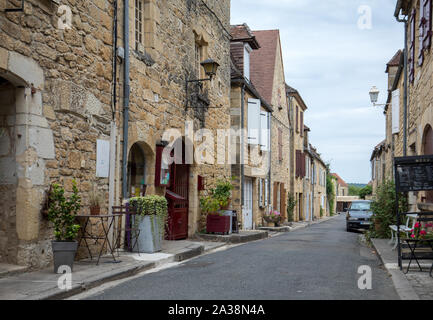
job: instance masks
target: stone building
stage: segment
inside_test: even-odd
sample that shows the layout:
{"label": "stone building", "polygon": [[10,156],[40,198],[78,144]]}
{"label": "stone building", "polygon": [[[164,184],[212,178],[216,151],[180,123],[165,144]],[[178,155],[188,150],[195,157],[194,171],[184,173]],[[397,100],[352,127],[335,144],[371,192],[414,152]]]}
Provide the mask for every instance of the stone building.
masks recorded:
{"label": "stone building", "polygon": [[351,201],[339,201],[339,197],[341,199],[347,198],[349,195],[349,188],[347,183],[336,173],[331,173],[331,174],[336,180],[335,192],[337,200],[336,205],[336,212],[341,213],[345,211],[345,210],[348,206],[350,202]]}
{"label": "stone building", "polygon": [[296,200],[296,205],[294,211],[294,220],[296,221],[303,220],[307,209],[304,191],[305,178],[308,171],[306,167],[308,161],[306,153],[304,151],[304,143],[308,144],[308,133],[310,129],[304,125],[304,117],[307,107],[299,92],[286,84],[286,93],[288,101],[289,118],[291,126],[290,145],[290,191]]}
{"label": "stone building", "polygon": [[270,146],[271,152],[271,167],[270,192],[272,209],[281,213],[284,222],[287,220],[287,194],[290,184],[289,174],[290,166],[290,128],[283,61],[280,36],[279,30],[263,30],[253,32],[261,47],[261,48],[252,52],[251,57],[251,79],[258,91],[270,105],[273,110],[271,117],[271,142]]}
{"label": "stone building", "polygon": [[312,195],[312,201],[313,205],[311,210],[313,219],[319,219],[326,216],[329,216],[329,211],[327,198],[326,187],[326,177],[327,171],[326,165],[317,151],[317,149],[310,145],[308,150],[312,160],[311,171],[311,182],[313,190]]}
{"label": "stone building", "polygon": [[[240,135],[236,145],[236,162],[232,166],[232,176],[237,177],[234,183],[235,187],[233,194],[233,209],[237,211],[242,228],[248,230],[262,224],[263,215],[270,205],[270,163],[270,137],[269,132],[271,107],[257,91],[251,78],[252,71],[250,61],[252,51],[260,49],[260,45],[250,29],[246,24],[231,26],[232,37],[231,44],[232,69],[231,74],[231,129]],[[254,161],[256,156],[258,161]],[[245,159],[242,164],[241,159]]]}
{"label": "stone building", "polygon": [[[56,0],[25,0],[23,10],[5,13],[5,9],[19,8],[20,1],[7,0],[0,3],[0,165],[1,214],[0,219],[0,261],[40,268],[52,262],[51,244],[52,230],[42,212],[50,184],[56,182],[63,184],[67,192],[72,191],[72,181],[76,180],[82,196],[82,213],[88,213],[89,205],[88,191],[97,190],[104,200],[102,204],[102,212],[110,212],[110,208],[135,194],[156,194],[165,195],[167,190],[180,193],[186,201],[186,222],[179,236],[188,237],[204,227],[198,204],[199,192],[197,185],[200,177],[204,188],[214,185],[217,179],[230,177],[230,165],[212,163],[220,150],[199,153],[194,163],[166,167],[157,162],[160,146],[176,138],[186,146],[201,145],[200,133],[193,141],[191,133],[201,129],[208,129],[216,136],[217,129],[230,129],[229,103],[230,85],[230,2],[226,0],[203,0],[189,1],[165,0],[130,0],[127,8],[122,7],[124,2],[103,0],[78,2],[71,0],[61,1],[66,7],[60,8]],[[212,80],[188,85],[186,81],[206,77],[199,64],[209,57],[221,65]],[[163,135],[167,128],[179,129],[180,135]],[[156,178],[171,172],[171,183]],[[124,22],[129,22],[129,30],[123,31]],[[206,164],[197,163],[200,158],[205,158]]]}

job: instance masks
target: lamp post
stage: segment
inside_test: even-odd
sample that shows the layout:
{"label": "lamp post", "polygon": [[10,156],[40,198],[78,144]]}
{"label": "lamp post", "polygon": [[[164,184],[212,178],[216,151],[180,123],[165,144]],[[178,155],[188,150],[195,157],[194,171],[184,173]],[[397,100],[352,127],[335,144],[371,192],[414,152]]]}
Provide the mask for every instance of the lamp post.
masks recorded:
{"label": "lamp post", "polygon": [[208,59],[200,63],[204,70],[207,77],[209,78],[201,79],[186,80],[186,108],[188,108],[189,97],[188,96],[188,84],[190,83],[194,83],[207,81],[211,81],[216,74],[219,66],[219,64],[212,59]]}

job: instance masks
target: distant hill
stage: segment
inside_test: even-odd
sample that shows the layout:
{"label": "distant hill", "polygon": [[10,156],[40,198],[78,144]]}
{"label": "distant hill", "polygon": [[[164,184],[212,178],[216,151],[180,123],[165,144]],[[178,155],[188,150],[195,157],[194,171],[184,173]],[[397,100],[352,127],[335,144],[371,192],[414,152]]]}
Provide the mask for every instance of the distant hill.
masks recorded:
{"label": "distant hill", "polygon": [[367,186],[367,184],[355,183],[348,183],[349,186],[353,186],[357,188],[361,188],[361,189]]}

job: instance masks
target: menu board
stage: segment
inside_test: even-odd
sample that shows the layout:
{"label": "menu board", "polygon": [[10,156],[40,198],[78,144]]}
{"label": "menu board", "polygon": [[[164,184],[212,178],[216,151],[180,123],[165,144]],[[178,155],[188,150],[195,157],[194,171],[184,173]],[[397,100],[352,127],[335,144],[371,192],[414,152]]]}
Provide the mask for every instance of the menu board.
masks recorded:
{"label": "menu board", "polygon": [[395,158],[395,168],[396,192],[425,191],[433,190],[433,156],[416,156],[414,157],[409,157]]}

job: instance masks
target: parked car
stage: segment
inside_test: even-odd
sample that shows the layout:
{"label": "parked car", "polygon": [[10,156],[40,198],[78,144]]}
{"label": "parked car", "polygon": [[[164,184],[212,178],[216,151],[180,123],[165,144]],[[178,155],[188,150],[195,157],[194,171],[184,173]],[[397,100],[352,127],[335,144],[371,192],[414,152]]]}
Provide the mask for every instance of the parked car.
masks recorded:
{"label": "parked car", "polygon": [[372,220],[371,201],[364,200],[366,201],[356,201],[352,202],[352,203],[348,209],[346,216],[346,228],[348,232],[361,229],[368,230],[372,224]]}

